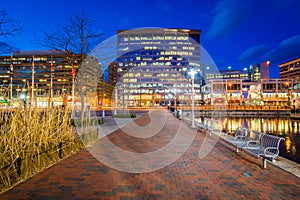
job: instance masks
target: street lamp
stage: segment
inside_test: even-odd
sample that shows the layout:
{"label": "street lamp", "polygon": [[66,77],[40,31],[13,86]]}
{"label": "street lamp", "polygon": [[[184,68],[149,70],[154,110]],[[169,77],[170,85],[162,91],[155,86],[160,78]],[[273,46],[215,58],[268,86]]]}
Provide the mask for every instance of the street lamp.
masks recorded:
{"label": "street lamp", "polygon": [[195,69],[191,69],[191,71],[187,73],[190,75],[191,75],[192,83],[192,123],[191,128],[197,128],[195,127],[195,123],[194,120],[195,122],[194,109],[194,76],[197,72],[193,70]]}
{"label": "street lamp", "polygon": [[26,94],[22,93],[21,92],[20,98],[22,101],[24,109],[26,105]]}

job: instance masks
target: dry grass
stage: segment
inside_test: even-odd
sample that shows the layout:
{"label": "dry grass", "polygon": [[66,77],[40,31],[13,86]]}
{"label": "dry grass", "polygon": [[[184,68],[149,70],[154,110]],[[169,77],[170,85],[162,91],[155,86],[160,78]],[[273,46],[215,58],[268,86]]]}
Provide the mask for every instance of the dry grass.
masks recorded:
{"label": "dry grass", "polygon": [[10,112],[4,111],[0,111],[0,160],[0,192],[20,181],[33,175],[33,174],[46,168],[60,159],[83,147],[83,144],[75,133],[73,128],[70,123],[69,113],[63,109],[40,110],[32,108],[22,109]]}

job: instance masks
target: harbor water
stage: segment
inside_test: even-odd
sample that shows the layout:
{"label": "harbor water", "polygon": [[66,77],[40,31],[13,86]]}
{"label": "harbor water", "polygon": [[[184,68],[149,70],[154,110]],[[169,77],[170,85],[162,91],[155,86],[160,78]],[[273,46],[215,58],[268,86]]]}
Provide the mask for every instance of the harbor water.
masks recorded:
{"label": "harbor water", "polygon": [[[300,164],[300,120],[292,120],[288,117],[281,117],[271,118],[273,117],[265,118],[260,118],[254,117],[256,118],[246,117],[224,117],[215,119],[218,123],[222,125],[222,131],[227,132],[233,133],[238,127],[244,127],[253,130],[277,136],[284,137],[285,141],[281,142],[280,147],[280,156],[284,157]],[[204,117],[200,117],[200,118],[195,119],[200,122],[204,120]]]}

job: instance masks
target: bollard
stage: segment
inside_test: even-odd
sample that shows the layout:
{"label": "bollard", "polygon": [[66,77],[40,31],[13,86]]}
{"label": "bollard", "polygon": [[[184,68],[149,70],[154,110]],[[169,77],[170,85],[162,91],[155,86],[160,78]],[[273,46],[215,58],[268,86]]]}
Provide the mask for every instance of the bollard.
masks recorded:
{"label": "bollard", "polygon": [[97,140],[99,137],[99,131],[100,133],[99,127],[97,127],[96,132]]}
{"label": "bollard", "polygon": [[22,159],[19,157],[18,156],[16,163],[17,173],[19,177],[21,174],[21,169]]}
{"label": "bollard", "polygon": [[98,124],[101,125],[104,123],[103,117],[102,119],[101,117],[98,121]]}
{"label": "bollard", "polygon": [[61,159],[63,157],[62,154],[62,142],[60,142],[59,145],[59,158]]}

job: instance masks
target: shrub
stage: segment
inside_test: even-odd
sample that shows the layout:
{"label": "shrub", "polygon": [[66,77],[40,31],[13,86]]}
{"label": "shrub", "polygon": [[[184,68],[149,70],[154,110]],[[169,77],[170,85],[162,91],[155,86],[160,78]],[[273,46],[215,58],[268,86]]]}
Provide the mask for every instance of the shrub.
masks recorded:
{"label": "shrub", "polygon": [[112,117],[116,118],[136,118],[136,114],[131,114],[133,113],[129,114],[117,114]]}

